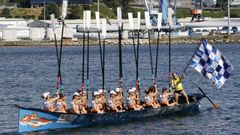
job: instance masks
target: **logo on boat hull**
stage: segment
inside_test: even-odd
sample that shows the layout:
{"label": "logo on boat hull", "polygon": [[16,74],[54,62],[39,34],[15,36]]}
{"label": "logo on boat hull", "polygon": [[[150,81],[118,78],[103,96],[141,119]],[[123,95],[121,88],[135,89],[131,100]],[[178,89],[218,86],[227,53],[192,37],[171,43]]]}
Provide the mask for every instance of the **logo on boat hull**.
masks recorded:
{"label": "logo on boat hull", "polygon": [[20,123],[20,124],[25,126],[28,125],[32,127],[32,128],[36,128],[47,124],[50,123],[52,123],[52,121],[50,121],[44,118],[38,117],[39,116],[35,113],[31,113],[33,114],[26,115],[22,117],[21,116]]}

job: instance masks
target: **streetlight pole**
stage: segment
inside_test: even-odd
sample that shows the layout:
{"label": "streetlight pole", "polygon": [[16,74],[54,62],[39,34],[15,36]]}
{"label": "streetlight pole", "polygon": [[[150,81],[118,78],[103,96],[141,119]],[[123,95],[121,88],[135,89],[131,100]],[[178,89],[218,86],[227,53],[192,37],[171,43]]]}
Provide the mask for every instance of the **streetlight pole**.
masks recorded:
{"label": "streetlight pole", "polygon": [[44,38],[46,38],[46,27],[45,22],[46,18],[45,11],[45,0],[44,1],[44,27],[45,33]]}
{"label": "streetlight pole", "polygon": [[230,37],[230,0],[228,0],[228,34]]}
{"label": "streetlight pole", "polygon": [[99,6],[99,1],[101,0],[98,0],[98,11],[100,14],[99,9],[100,11]]}

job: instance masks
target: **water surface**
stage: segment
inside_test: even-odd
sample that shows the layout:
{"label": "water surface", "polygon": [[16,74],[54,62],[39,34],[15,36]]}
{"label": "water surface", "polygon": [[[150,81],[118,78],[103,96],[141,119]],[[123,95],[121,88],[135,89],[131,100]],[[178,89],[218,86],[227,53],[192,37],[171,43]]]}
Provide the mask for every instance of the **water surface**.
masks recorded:
{"label": "water surface", "polygon": [[[220,105],[220,109],[213,110],[211,105],[205,98],[201,103],[200,112],[195,114],[183,115],[160,118],[153,118],[145,120],[113,125],[82,128],[40,132],[42,134],[84,134],[175,134],[240,134],[240,112],[239,97],[240,93],[239,89],[240,85],[239,81],[240,75],[240,46],[232,44],[230,45],[215,45],[233,64],[235,69],[233,74],[221,89],[217,89],[207,80],[190,68],[187,71],[187,77],[184,83],[187,93],[199,93],[198,89],[191,83],[192,79],[202,87],[212,100]],[[40,97],[42,93],[48,91],[53,93],[55,88],[57,69],[55,51],[55,47],[48,47],[28,48],[0,48],[0,94],[1,92],[0,105],[1,114],[0,121],[0,133],[11,134],[17,134],[17,108],[13,107],[16,104],[27,107],[42,107],[42,101]],[[63,82],[65,87],[64,92],[66,92],[68,104],[75,89],[79,88],[81,83],[82,47],[67,47],[63,49],[62,66],[62,70]],[[106,87],[108,91],[118,86],[118,46],[108,46],[106,49]],[[135,82],[135,66],[132,46],[123,46],[123,73],[124,75],[123,82],[124,90],[133,87]],[[177,46],[172,46],[172,70],[181,73],[190,58],[196,46],[179,45]],[[90,80],[91,78],[90,92],[101,87],[101,76],[99,52],[99,47],[90,47]],[[140,46],[140,59],[139,63],[140,77],[143,91],[148,86],[152,85],[151,69],[149,55],[148,46]],[[160,46],[158,72],[158,84],[160,88],[168,85],[168,46]],[[153,48],[154,64],[155,62],[155,51],[156,45]]]}

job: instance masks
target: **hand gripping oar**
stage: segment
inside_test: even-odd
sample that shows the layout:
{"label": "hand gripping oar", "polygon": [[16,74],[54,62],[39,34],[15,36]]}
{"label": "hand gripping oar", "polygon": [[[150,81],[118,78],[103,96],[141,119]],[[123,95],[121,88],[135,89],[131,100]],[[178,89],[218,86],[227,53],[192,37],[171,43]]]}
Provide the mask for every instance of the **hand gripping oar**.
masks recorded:
{"label": "hand gripping oar", "polygon": [[219,107],[219,105],[214,103],[205,93],[199,85],[198,85],[194,82],[192,83],[203,93],[204,97],[205,97],[210,101],[214,108],[214,109],[218,109]]}

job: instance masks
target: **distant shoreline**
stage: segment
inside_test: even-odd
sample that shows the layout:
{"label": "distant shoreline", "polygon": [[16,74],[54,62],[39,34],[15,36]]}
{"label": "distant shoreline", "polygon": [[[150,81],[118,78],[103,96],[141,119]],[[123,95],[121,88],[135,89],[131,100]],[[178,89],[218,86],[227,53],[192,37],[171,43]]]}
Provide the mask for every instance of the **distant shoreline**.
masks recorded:
{"label": "distant shoreline", "polygon": [[[0,47],[50,47],[55,46],[55,42],[53,41],[46,40],[38,41],[25,40],[22,40],[18,41],[0,41]],[[231,37],[225,36],[207,36],[207,41],[212,44],[229,44],[240,43],[240,36],[229,36]],[[184,45],[182,44],[189,45],[195,45],[199,43],[201,38],[202,37],[194,37],[196,38],[190,37],[174,37],[171,39],[171,43],[174,45]],[[77,40],[79,41],[64,41],[63,46],[82,46],[82,40]],[[108,46],[114,45],[118,45],[118,39],[106,39],[106,45],[110,45]],[[164,45],[168,44],[168,37],[162,37],[160,40],[160,45]],[[123,39],[122,41],[122,45],[132,45],[132,39]],[[91,46],[97,46],[98,44],[98,40],[96,39],[90,39],[90,41],[89,41]],[[140,39],[140,44],[143,45],[148,45],[148,39]],[[157,43],[157,39],[152,39],[151,42],[152,45],[156,45]],[[60,41],[58,41],[58,45],[60,45]]]}

